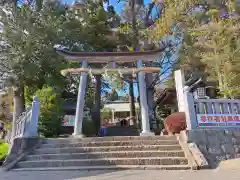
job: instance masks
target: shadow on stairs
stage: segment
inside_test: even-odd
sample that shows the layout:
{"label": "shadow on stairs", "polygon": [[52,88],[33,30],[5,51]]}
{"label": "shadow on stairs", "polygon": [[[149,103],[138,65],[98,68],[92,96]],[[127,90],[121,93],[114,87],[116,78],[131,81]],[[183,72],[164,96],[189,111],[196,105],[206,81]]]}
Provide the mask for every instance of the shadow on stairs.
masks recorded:
{"label": "shadow on stairs", "polygon": [[140,134],[140,130],[137,128],[133,126],[110,126],[112,127],[108,127],[107,130],[107,136],[139,136]]}

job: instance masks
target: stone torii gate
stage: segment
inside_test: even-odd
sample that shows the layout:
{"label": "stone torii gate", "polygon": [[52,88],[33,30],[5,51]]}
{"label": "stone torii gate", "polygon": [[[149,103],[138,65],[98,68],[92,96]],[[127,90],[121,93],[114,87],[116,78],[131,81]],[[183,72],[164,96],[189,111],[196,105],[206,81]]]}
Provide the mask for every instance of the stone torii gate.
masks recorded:
{"label": "stone torii gate", "polygon": [[[157,50],[148,51],[140,52],[71,52],[63,50],[57,50],[58,53],[63,56],[65,60],[73,62],[81,62],[82,66],[81,68],[77,68],[65,69],[61,71],[63,75],[67,73],[73,74],[77,74],[81,73],[78,94],[77,102],[76,113],[73,136],[78,137],[82,137],[82,132],[83,112],[85,101],[85,97],[87,78],[87,73],[96,74],[103,74],[107,72],[126,74],[131,74],[135,73],[138,74],[140,101],[141,115],[142,129],[141,136],[151,136],[155,134],[150,131],[150,126],[148,110],[147,97],[146,92],[145,73],[156,73],[160,71],[160,68],[152,67],[144,67],[142,62],[148,62],[157,59],[160,55],[163,50],[159,49]],[[93,63],[111,63],[111,68],[107,68],[97,69],[88,68],[88,64],[92,64]],[[133,63],[137,62],[137,68],[116,68],[116,64],[127,63],[125,62]]]}

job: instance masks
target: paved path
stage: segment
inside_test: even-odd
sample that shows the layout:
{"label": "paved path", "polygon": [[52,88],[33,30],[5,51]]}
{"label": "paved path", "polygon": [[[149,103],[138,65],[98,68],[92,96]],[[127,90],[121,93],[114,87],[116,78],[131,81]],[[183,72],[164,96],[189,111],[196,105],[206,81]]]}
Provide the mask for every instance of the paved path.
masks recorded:
{"label": "paved path", "polygon": [[229,170],[221,171],[213,170],[191,171],[154,171],[146,170],[148,171],[136,170],[127,170],[123,171],[99,171],[83,172],[69,171],[63,172],[65,171],[57,172],[59,171],[37,172],[0,172],[0,180],[215,180],[213,179],[220,180],[240,180],[240,170],[233,171]]}

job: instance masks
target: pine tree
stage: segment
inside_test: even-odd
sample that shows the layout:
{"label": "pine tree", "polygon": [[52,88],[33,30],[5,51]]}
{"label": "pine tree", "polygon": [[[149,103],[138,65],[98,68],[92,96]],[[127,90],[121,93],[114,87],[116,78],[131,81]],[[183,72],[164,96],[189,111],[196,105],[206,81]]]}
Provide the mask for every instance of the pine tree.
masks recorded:
{"label": "pine tree", "polygon": [[209,11],[211,18],[211,22],[207,24],[191,30],[192,35],[196,37],[201,40],[195,43],[195,46],[204,49],[198,54],[204,64],[207,66],[207,70],[211,76],[210,75],[211,79],[218,81],[219,85],[220,92],[226,97],[230,98],[239,97],[239,90],[238,90],[240,83],[237,83],[237,80],[240,76],[238,68],[240,64],[239,62],[240,46],[240,17],[233,14],[234,11],[232,6],[229,2],[228,11],[227,11],[224,16],[217,10],[213,11]]}
{"label": "pine tree", "polygon": [[239,16],[237,13],[236,1],[227,0],[220,3],[212,2],[204,2],[195,0],[175,1],[166,0],[164,12],[155,27],[155,38],[158,39],[173,33],[172,27],[177,26],[182,35],[183,39],[179,56],[179,66],[187,66],[187,69],[191,74],[195,69],[204,67],[206,74],[211,75],[209,79],[217,81],[219,83],[219,87],[222,93],[227,97],[235,97],[239,96],[238,90],[239,84],[236,80],[239,76],[239,72],[237,67],[239,67]]}

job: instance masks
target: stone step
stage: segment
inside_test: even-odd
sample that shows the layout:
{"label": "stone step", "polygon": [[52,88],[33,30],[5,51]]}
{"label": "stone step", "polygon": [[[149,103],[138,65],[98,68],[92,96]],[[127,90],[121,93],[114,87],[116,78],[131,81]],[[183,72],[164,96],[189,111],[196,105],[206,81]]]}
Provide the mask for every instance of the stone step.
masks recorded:
{"label": "stone step", "polygon": [[111,158],[91,159],[84,159],[64,160],[46,160],[28,161],[24,161],[17,163],[16,168],[22,168],[41,167],[58,167],[79,166],[99,166],[120,165],[187,165],[189,161],[185,158],[179,157],[155,158],[157,157],[145,157],[143,158]]}
{"label": "stone step", "polygon": [[56,148],[73,147],[88,147],[105,146],[126,146],[143,145],[176,145],[180,143],[176,140],[133,140],[131,141],[102,141],[84,142],[66,143],[48,144],[42,144],[40,148]]}
{"label": "stone step", "polygon": [[122,152],[120,151],[116,151],[114,152],[94,152],[80,153],[76,153],[56,154],[51,154],[33,155],[29,155],[24,158],[25,161],[47,160],[53,159],[55,160],[59,160],[78,159],[85,159],[104,158],[123,158],[142,157],[185,157],[184,152],[182,151],[126,151]]}
{"label": "stone step", "polygon": [[39,167],[29,168],[20,168],[10,170],[19,172],[26,171],[83,171],[106,170],[124,170],[128,169],[137,170],[189,170],[190,168],[190,166],[186,165],[113,165],[109,166],[80,166],[62,167],[42,167],[44,168]]}
{"label": "stone step", "polygon": [[78,147],[60,148],[47,148],[35,149],[33,153],[34,154],[51,154],[70,153],[75,153],[94,152],[100,152],[119,151],[149,151],[153,150],[164,151],[176,151],[181,150],[181,146],[179,145],[137,145],[133,146],[108,146],[90,147]]}
{"label": "stone step", "polygon": [[127,127],[122,126],[124,127],[120,126],[111,126],[106,129],[108,130],[119,130],[132,131],[142,131],[140,129],[132,127],[129,127],[125,126]]}
{"label": "stone step", "polygon": [[44,144],[50,144],[55,143],[53,144],[69,143],[86,142],[91,142],[108,141],[123,141],[140,140],[176,140],[176,136],[108,136],[104,137],[97,137],[79,138],[49,138],[44,140],[43,143]]}

